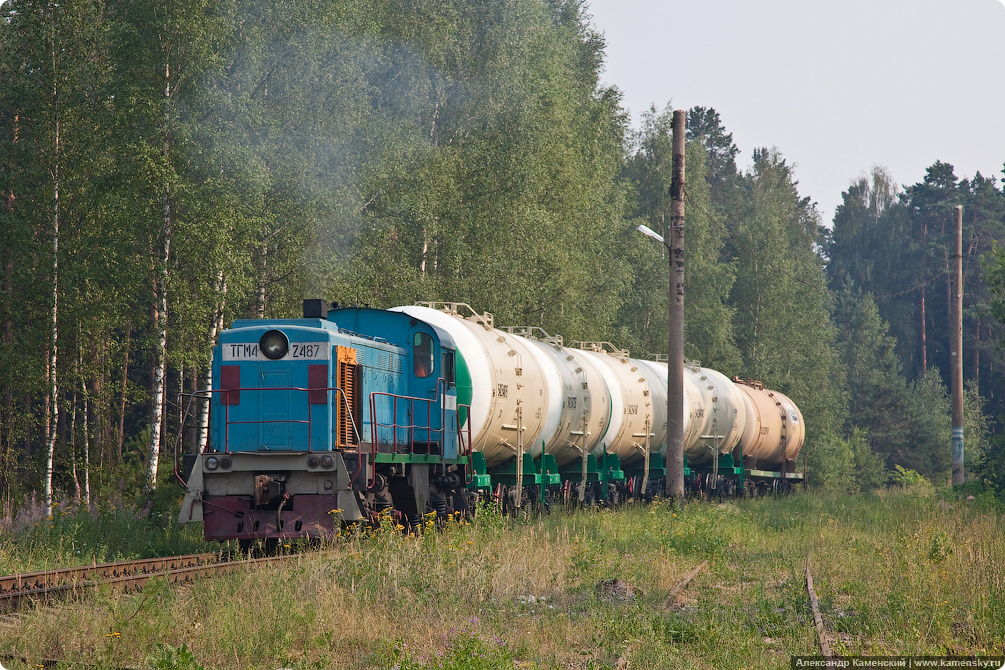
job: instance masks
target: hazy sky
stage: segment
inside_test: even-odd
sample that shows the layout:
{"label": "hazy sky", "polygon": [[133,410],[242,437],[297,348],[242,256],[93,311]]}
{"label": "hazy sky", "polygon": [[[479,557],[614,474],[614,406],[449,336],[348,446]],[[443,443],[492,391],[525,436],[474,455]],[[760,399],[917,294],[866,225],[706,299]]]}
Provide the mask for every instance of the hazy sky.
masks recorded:
{"label": "hazy sky", "polygon": [[1005,154],[1005,0],[661,0],[587,0],[589,13],[607,41],[605,82],[619,87],[636,126],[640,113],[654,103],[659,109],[671,101],[673,108],[714,107],[740,151],[738,166],[747,169],[754,148],[775,146],[795,169],[800,194],[817,202],[824,222],[829,224],[849,182],[876,165],[884,166],[901,186],[918,183],[936,159],[952,164],[958,177],[971,177],[976,173],[1001,178]]}

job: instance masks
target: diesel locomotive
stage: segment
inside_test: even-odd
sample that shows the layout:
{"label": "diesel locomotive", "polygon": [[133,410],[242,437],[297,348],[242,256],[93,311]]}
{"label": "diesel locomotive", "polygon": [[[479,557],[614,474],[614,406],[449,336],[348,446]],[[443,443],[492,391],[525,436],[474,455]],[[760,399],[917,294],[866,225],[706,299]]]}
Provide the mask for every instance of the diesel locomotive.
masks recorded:
{"label": "diesel locomotive", "polygon": [[[664,489],[667,422],[667,363],[631,358],[628,352],[603,342],[566,343],[535,327],[496,328],[492,314],[478,312],[463,303],[426,303],[387,310],[329,305],[321,300],[305,300],[303,318],[238,320],[220,335],[212,360],[213,388],[191,394],[188,407],[209,402],[210,427],[207,443],[191,455],[176,445],[176,475],[186,490],[179,521],[204,523],[206,539],[251,541],[324,536],[346,522],[369,522],[388,512],[404,525],[419,525],[424,514],[468,513],[481,497],[492,496],[507,510],[564,501],[616,503],[626,499],[645,499]],[[800,410],[789,398],[756,382],[733,379],[697,364],[685,365],[685,477],[691,490],[724,495],[786,490],[805,478],[797,458],[806,435]]]}

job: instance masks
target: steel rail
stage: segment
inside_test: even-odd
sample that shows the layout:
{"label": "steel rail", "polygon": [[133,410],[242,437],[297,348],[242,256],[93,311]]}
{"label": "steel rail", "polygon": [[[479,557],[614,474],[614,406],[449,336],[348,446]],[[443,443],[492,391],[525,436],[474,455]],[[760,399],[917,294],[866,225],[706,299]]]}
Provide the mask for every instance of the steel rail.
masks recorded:
{"label": "steel rail", "polygon": [[165,578],[170,583],[189,582],[195,578],[229,573],[252,566],[280,562],[299,556],[299,554],[243,560],[222,560],[218,554],[193,554],[189,555],[130,561],[29,573],[18,574],[0,577],[0,609],[15,609],[24,600],[35,601],[106,585],[127,588],[139,588],[152,578]]}

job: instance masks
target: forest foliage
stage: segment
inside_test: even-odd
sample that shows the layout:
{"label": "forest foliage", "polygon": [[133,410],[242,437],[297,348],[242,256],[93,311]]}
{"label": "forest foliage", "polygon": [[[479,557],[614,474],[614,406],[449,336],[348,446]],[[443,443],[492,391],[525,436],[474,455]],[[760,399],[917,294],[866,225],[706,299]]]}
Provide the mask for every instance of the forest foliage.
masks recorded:
{"label": "forest foliage", "polygon": [[[169,4],[115,0],[12,0],[0,6],[0,402],[0,498],[15,500],[36,489],[53,496],[81,497],[154,485],[158,454],[167,453],[179,428],[178,393],[206,387],[210,349],[218,332],[237,317],[294,317],[304,296],[385,308],[422,299],[466,302],[506,325],[533,325],[574,340],[609,340],[642,356],[666,351],[667,251],[634,231],[639,222],[666,231],[671,161],[671,112],[653,107],[633,130],[617,89],[601,84],[605,45],[580,0],[298,0],[280,5],[254,0],[180,0]],[[1001,332],[1005,255],[994,243],[1005,235],[1005,197],[998,176],[959,178],[948,163],[936,162],[921,183],[901,189],[880,167],[850,184],[831,224],[799,188],[795,170],[777,149],[753,148],[750,168],[737,168],[740,151],[713,108],[688,111],[686,215],[686,356],[731,375],[758,379],[794,398],[808,425],[806,455],[816,483],[847,489],[879,487],[897,464],[941,482],[948,470],[949,264],[952,207],[964,206],[966,375],[969,383],[967,451],[979,477],[1000,487],[1005,483],[1003,448],[989,436],[1003,407]]]}

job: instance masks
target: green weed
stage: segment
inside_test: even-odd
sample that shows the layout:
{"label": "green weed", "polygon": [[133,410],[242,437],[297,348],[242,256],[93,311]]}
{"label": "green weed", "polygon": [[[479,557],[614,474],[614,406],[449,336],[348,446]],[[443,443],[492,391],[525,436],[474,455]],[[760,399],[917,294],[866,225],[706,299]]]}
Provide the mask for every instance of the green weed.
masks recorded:
{"label": "green weed", "polygon": [[[848,654],[994,654],[1005,645],[1005,570],[998,559],[1005,551],[1002,516],[970,501],[897,487],[859,495],[808,493],[719,504],[690,502],[679,510],[662,503],[613,511],[594,509],[516,520],[483,508],[476,519],[407,534],[389,519],[377,530],[347,530],[319,552],[306,553],[292,563],[179,586],[152,581],[142,593],[123,595],[104,590],[59,608],[34,610],[1,622],[0,651],[41,658],[79,658],[100,666],[128,665],[134,657],[198,663],[212,668],[573,668],[648,667],[785,668],[793,654],[814,654],[817,644],[804,584],[808,556],[831,647]],[[636,589],[633,599],[598,596],[598,582],[619,578]],[[670,596],[675,586],[702,561],[706,566],[687,587]],[[57,554],[64,551],[57,537],[45,535]]]}

